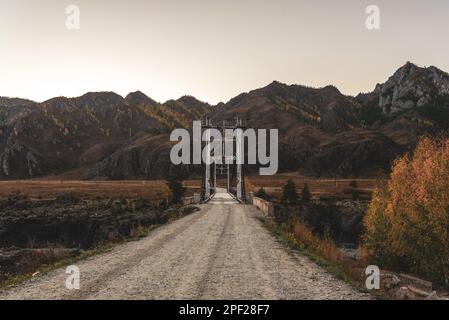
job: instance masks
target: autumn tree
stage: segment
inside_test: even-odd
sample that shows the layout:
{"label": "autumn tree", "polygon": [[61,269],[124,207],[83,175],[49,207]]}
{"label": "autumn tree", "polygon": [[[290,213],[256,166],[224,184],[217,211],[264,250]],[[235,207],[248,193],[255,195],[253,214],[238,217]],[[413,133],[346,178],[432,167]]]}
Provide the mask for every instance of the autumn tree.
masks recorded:
{"label": "autumn tree", "polygon": [[395,161],[390,180],[384,190],[380,188],[375,190],[368,212],[364,222],[366,230],[364,238],[366,246],[374,259],[390,267],[412,272],[442,283],[448,280],[449,270],[449,139],[436,141],[429,138],[423,138],[417,146],[412,156],[406,155]]}

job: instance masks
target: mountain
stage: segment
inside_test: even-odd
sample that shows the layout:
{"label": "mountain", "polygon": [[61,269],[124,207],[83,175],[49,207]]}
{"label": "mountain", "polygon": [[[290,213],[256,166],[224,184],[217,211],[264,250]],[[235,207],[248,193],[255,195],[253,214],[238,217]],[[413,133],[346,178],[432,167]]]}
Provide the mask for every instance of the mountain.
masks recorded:
{"label": "mountain", "polygon": [[355,97],[345,95],[333,86],[317,88],[273,82],[265,87],[241,94],[227,102],[212,106],[189,95],[160,104],[140,91],[131,93],[124,98],[112,92],[92,92],[76,98],[59,97],[40,103],[19,99],[0,98],[0,179],[20,179],[51,176],[78,179],[138,179],[162,178],[173,173],[186,177],[200,173],[201,168],[192,166],[173,166],[168,158],[172,144],[169,140],[169,133],[176,128],[190,128],[193,120],[198,120],[206,116],[217,122],[239,116],[247,119],[249,128],[279,128],[280,171],[298,171],[305,175],[324,176],[361,176],[374,175],[381,171],[388,171],[394,158],[413,147],[422,134],[440,134],[449,128],[449,75],[434,67],[422,68],[408,62],[396,71],[385,83],[377,85],[372,92],[361,94]]}
{"label": "mountain", "polygon": [[256,128],[274,128],[279,130],[279,136],[280,170],[285,171],[299,171],[304,174],[332,176],[363,175],[375,174],[378,170],[388,170],[392,160],[400,151],[400,147],[382,135],[374,131],[362,129],[360,125],[362,106],[356,99],[342,94],[337,88],[330,86],[318,89],[295,85],[286,85],[275,81],[266,87],[243,94],[218,107],[211,119],[218,121],[238,116],[248,119],[248,126]]}
{"label": "mountain", "polygon": [[148,115],[158,119],[162,125],[166,126],[167,130],[160,131],[148,130],[141,132],[127,140],[122,146],[106,158],[92,166],[88,173],[87,178],[92,179],[129,179],[152,178],[163,178],[173,174],[183,177],[187,177],[193,174],[200,174],[201,166],[175,166],[171,164],[170,157],[170,151],[174,143],[170,142],[169,132],[176,128],[191,128],[192,121],[201,119],[210,111],[211,107],[209,104],[202,102],[193,97],[185,96],[177,100],[170,100],[163,104],[139,104],[138,107]]}
{"label": "mountain", "polygon": [[366,94],[361,94],[356,97],[357,101],[363,105],[361,122],[365,125],[380,132],[384,135],[402,146],[412,146],[420,136],[427,133],[434,134],[449,129],[449,75],[435,67],[422,68],[408,62],[394,73],[385,83],[377,85],[373,92]]}
{"label": "mountain", "polygon": [[152,106],[158,105],[158,103],[140,91],[136,91],[129,94],[125,97],[125,101],[130,105],[154,105]]}
{"label": "mountain", "polygon": [[27,106],[34,104],[34,102],[30,100],[17,98],[0,97],[0,123],[4,121],[7,117],[14,113],[14,110],[18,108],[16,107],[21,107],[25,108]]}
{"label": "mountain", "polygon": [[33,101],[25,99],[18,98],[0,97],[0,108],[3,107],[9,107],[24,106],[29,105],[34,103]]}
{"label": "mountain", "polygon": [[[59,97],[40,103],[34,103],[30,105],[9,107],[3,112],[0,121],[0,179],[18,179],[60,174],[73,171],[83,178],[90,175],[90,168],[100,162],[111,156],[121,148],[127,150],[126,145],[138,134],[156,135],[163,133],[167,134],[177,124],[172,113],[164,114],[164,110],[169,111],[170,107],[158,104],[149,98],[137,93],[133,94],[126,99],[112,92],[92,92],[76,98]],[[185,118],[190,115],[179,112],[175,114],[177,119],[186,123]],[[155,109],[161,110],[161,114],[150,112]]]}
{"label": "mountain", "polygon": [[383,115],[395,115],[410,110],[415,110],[421,108],[430,108],[437,97],[449,96],[449,75],[435,67],[421,68],[414,64],[408,62],[399,69],[383,84],[378,84],[372,93],[365,94],[361,94],[356,98],[365,105],[370,105],[379,109],[378,111]]}
{"label": "mountain", "polygon": [[282,132],[287,134],[300,126],[311,125],[329,133],[333,133],[348,130],[358,125],[359,121],[360,105],[351,97],[344,96],[333,86],[317,89],[295,85],[288,86],[279,82],[274,82],[267,86],[238,96],[232,99],[228,103],[218,106],[213,119],[233,118],[237,115],[248,119],[252,125],[256,125],[261,128],[279,128]]}
{"label": "mountain", "polygon": [[286,171],[299,171],[305,175],[330,176],[373,175],[380,171],[388,171],[395,158],[413,147],[423,134],[439,134],[449,127],[449,78],[448,74],[434,67],[422,68],[408,62],[396,71],[384,84],[378,84],[373,92],[352,97],[343,95],[335,87],[313,88],[274,82],[267,86],[238,96],[226,103],[217,106],[217,112],[211,117],[217,121],[238,116],[248,119],[248,126],[258,128],[278,128],[280,133],[280,169]]}

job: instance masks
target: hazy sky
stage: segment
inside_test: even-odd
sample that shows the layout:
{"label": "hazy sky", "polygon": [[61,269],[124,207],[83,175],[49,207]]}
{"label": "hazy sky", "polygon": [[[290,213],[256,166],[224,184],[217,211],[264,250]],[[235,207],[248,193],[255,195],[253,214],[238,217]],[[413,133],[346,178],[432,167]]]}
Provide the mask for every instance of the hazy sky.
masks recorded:
{"label": "hazy sky", "polygon": [[[0,96],[16,96],[42,101],[55,96],[77,96],[89,91],[114,91],[122,95],[138,90],[161,102],[187,94],[211,103],[228,100],[239,93],[263,86],[275,80],[291,84],[301,84],[318,87],[334,84],[345,94],[356,94],[361,91],[371,91],[376,83],[385,81],[389,75],[408,60],[423,66],[434,65],[449,72],[449,0],[443,0],[309,0],[120,0],[0,0]],[[365,28],[365,7],[370,4],[379,5],[381,12],[381,30],[371,32]],[[81,15],[81,29],[69,31],[66,27],[66,7],[71,4],[78,5]]]}

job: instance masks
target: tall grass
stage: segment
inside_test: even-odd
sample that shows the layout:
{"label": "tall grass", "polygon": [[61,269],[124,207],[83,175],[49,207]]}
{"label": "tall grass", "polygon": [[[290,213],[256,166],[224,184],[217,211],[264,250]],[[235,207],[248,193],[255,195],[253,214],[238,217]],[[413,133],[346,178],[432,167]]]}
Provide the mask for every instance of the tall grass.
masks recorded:
{"label": "tall grass", "polygon": [[336,263],[341,263],[344,259],[343,253],[339,250],[335,243],[328,236],[322,239],[314,234],[304,223],[300,221],[295,221],[293,227],[293,233],[296,239],[302,243],[304,247],[325,258]]}
{"label": "tall grass", "polygon": [[288,246],[301,252],[301,254],[308,256],[313,261],[339,278],[344,280],[363,290],[365,278],[364,271],[368,264],[364,254],[359,254],[360,259],[355,260],[346,256],[338,247],[332,239],[328,236],[322,238],[314,234],[310,228],[302,220],[296,219],[283,224],[270,223],[272,224],[265,223],[266,227],[275,235],[279,237],[286,242]]}

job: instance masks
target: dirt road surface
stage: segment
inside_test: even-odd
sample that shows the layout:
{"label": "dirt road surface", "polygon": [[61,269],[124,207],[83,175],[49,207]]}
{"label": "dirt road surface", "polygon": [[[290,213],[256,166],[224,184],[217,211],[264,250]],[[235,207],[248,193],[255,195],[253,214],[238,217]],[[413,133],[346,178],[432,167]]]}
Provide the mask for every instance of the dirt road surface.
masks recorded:
{"label": "dirt road surface", "polygon": [[68,276],[65,268],[59,269],[32,279],[15,287],[0,292],[0,299],[369,299],[366,294],[360,293],[317,266],[307,258],[288,251],[266,231],[257,217],[259,213],[255,208],[239,204],[226,193],[218,193],[212,201],[201,206],[200,211],[157,229],[144,239],[119,246],[108,252],[77,263],[80,270],[80,289],[71,291],[66,288],[65,283]]}

